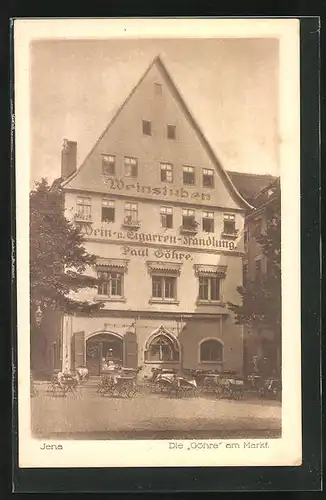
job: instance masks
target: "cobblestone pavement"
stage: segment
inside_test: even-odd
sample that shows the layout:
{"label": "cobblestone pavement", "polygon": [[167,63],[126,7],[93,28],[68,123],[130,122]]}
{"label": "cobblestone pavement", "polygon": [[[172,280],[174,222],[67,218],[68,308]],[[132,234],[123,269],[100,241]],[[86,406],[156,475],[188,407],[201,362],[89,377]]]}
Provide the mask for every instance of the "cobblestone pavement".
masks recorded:
{"label": "cobblestone pavement", "polygon": [[96,393],[96,380],[90,380],[79,389],[76,396],[46,396],[46,385],[37,385],[37,396],[32,398],[32,428],[34,435],[44,438],[55,437],[81,439],[156,439],[163,438],[167,439],[180,438],[186,439],[197,438],[272,438],[280,437],[281,429],[281,406],[279,402],[254,399],[236,401],[224,399],[218,400],[213,395],[179,399],[165,395],[140,393],[132,399],[103,396]]}

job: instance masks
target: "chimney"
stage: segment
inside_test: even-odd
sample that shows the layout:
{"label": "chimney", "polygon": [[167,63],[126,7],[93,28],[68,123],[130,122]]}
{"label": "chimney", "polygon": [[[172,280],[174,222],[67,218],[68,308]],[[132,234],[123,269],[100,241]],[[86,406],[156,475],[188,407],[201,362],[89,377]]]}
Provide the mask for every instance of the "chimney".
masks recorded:
{"label": "chimney", "polygon": [[63,144],[61,155],[61,178],[65,179],[75,172],[77,169],[77,142],[71,141],[64,139]]}

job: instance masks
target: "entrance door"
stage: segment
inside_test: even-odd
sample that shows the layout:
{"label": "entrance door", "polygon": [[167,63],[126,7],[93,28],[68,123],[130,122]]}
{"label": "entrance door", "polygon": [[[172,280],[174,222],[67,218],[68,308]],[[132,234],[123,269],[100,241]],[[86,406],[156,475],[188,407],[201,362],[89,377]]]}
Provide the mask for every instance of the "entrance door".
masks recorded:
{"label": "entrance door", "polygon": [[89,373],[89,375],[99,375],[100,373],[101,348],[101,344],[96,342],[89,342],[91,341],[87,342],[86,351],[86,365],[88,369]]}
{"label": "entrance door", "polygon": [[90,375],[98,375],[108,369],[109,365],[115,364],[116,365],[122,365],[123,357],[123,339],[112,333],[100,333],[93,336],[86,341],[86,364]]}

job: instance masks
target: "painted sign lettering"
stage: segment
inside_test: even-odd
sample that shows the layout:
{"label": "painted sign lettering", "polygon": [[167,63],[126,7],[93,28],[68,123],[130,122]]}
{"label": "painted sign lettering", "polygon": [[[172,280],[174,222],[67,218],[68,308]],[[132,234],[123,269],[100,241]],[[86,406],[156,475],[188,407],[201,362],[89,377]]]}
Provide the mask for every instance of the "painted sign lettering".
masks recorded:
{"label": "painted sign lettering", "polygon": [[[158,259],[177,260],[181,261],[186,260],[192,260],[192,257],[190,253],[181,252],[179,251],[166,249],[158,248],[154,250],[153,255]],[[140,248],[135,248],[127,245],[122,246],[122,255],[126,256],[130,256],[149,257],[149,249],[144,247]]]}
{"label": "painted sign lettering", "polygon": [[166,186],[162,187],[153,187],[149,185],[142,185],[138,182],[134,183],[128,183],[122,179],[113,178],[102,176],[104,183],[107,184],[109,191],[118,191],[125,190],[130,192],[141,193],[146,195],[150,195],[168,197],[176,197],[182,199],[209,201],[211,199],[211,195],[209,193],[191,192],[183,188],[170,188]]}
{"label": "painted sign lettering", "polygon": [[232,240],[219,239],[214,236],[200,237],[195,236],[171,235],[155,233],[147,233],[135,231],[114,231],[110,229],[100,228],[95,228],[90,225],[82,225],[80,228],[85,237],[100,239],[117,240],[124,240],[145,243],[155,243],[159,244],[183,246],[190,248],[208,248],[212,249],[233,251],[236,247],[235,242]]}

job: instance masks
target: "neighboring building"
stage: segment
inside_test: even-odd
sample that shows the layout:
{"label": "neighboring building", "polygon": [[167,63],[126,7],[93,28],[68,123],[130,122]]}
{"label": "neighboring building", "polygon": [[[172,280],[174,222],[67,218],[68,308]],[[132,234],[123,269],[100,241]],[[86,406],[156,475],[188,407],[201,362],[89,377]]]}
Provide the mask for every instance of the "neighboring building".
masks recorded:
{"label": "neighboring building", "polygon": [[99,374],[110,360],[132,367],[143,366],[142,375],[149,376],[153,367],[194,368],[243,371],[243,327],[235,325],[233,316],[226,304],[237,299],[236,287],[242,283],[243,235],[245,211],[251,208],[238,192],[219,162],[183,100],[160,58],[156,58],[107,127],[77,171],[76,166],[76,143],[65,141],[62,157],[62,171],[66,216],[82,226],[88,251],[98,256],[97,265],[88,271],[101,279],[97,291],[88,289],[79,296],[86,300],[104,302],[100,312],[92,316],[80,314],[63,317],[62,348],[63,369],[87,365],[91,374]]}
{"label": "neighboring building", "polygon": [[[267,258],[262,253],[261,245],[257,242],[256,237],[266,232],[268,222],[273,217],[275,209],[275,202],[280,198],[280,180],[278,177],[266,176],[252,176],[247,174],[235,173],[230,174],[235,185],[238,189],[254,207],[252,210],[247,213],[245,221],[244,244],[243,277],[244,287],[247,281],[257,281],[267,272],[269,263]],[[265,328],[252,326],[252,329],[244,328],[244,357],[245,371],[250,372],[254,366],[253,360],[255,360],[261,367],[265,359],[265,369],[270,373],[274,371],[279,372],[281,361],[281,348],[279,338],[276,338],[275,332],[270,331]]]}

